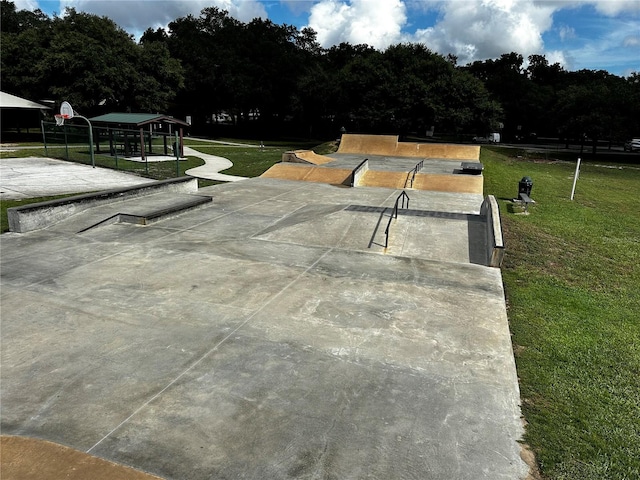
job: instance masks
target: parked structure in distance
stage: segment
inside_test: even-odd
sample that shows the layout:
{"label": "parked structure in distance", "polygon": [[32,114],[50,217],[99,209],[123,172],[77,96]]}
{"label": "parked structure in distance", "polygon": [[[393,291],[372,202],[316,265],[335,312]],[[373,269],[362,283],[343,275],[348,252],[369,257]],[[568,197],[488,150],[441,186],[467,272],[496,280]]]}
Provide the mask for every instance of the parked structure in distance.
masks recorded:
{"label": "parked structure in distance", "polygon": [[631,152],[636,151],[640,151],[640,138],[634,138],[624,143],[624,151],[629,151]]}
{"label": "parked structure in distance", "polygon": [[500,143],[501,139],[501,137],[500,133],[490,133],[489,135],[482,137],[477,136],[472,139],[476,143]]}

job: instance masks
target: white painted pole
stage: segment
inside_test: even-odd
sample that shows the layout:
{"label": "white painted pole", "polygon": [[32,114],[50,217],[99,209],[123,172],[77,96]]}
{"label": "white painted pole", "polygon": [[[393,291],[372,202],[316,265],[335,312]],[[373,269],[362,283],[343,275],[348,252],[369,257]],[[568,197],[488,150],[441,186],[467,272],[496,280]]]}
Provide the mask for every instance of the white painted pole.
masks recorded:
{"label": "white painted pole", "polygon": [[573,202],[577,180],[579,176],[580,165],[581,163],[581,159],[579,156],[577,163],[575,172],[574,177],[573,185],[571,195],[571,199]]}

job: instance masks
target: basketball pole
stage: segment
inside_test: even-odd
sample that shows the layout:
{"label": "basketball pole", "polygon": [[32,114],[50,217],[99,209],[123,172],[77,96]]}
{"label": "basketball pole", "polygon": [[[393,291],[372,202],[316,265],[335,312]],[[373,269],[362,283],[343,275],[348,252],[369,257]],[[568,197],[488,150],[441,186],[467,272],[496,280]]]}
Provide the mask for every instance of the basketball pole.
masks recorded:
{"label": "basketball pole", "polygon": [[90,148],[90,155],[91,159],[92,167],[95,168],[95,164],[94,149],[93,141],[92,126],[90,122],[86,117],[79,115],[74,112],[74,118],[80,118],[86,121],[88,125],[89,140]]}
{"label": "basketball pole", "polygon": [[[93,144],[93,135],[91,122],[85,117],[77,114],[74,110],[72,106],[66,101],[62,101],[60,108],[60,115],[64,118],[70,119],[75,117],[80,118],[86,121],[88,125],[89,131],[89,136],[90,154],[92,166],[95,169],[94,145]],[[66,142],[66,125],[65,127],[65,144]],[[64,124],[64,121],[61,123]],[[68,160],[68,153],[67,158]]]}

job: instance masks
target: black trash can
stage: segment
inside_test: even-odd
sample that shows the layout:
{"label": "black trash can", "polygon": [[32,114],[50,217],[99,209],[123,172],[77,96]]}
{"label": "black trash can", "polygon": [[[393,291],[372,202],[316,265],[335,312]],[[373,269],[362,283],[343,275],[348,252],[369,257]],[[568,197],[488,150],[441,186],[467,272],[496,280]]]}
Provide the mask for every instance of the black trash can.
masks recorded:
{"label": "black trash can", "polygon": [[533,182],[531,178],[532,177],[526,176],[520,180],[519,185],[518,194],[523,193],[529,196],[531,195],[531,191],[533,186]]}

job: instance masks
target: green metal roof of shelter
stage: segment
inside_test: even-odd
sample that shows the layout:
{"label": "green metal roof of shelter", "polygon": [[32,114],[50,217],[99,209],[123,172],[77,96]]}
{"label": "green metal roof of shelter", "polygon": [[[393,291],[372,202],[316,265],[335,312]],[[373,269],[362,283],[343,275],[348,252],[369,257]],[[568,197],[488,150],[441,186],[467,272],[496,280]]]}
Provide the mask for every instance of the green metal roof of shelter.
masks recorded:
{"label": "green metal roof of shelter", "polygon": [[167,123],[185,126],[189,126],[188,123],[170,116],[161,114],[135,113],[110,113],[98,116],[90,118],[90,122],[135,126],[139,127],[155,123]]}

